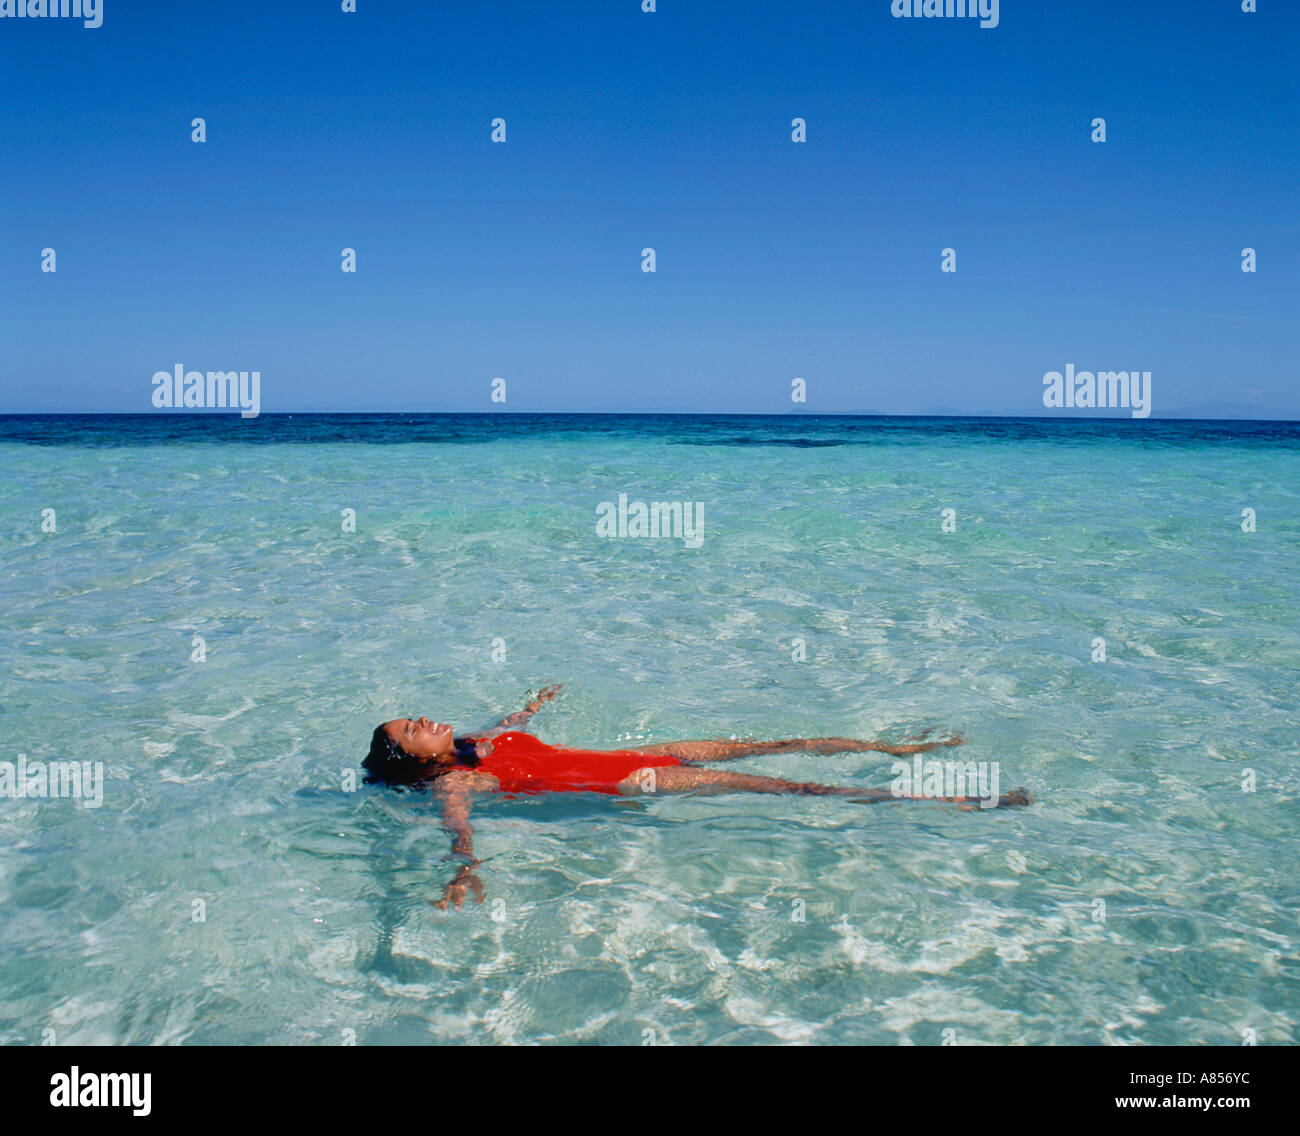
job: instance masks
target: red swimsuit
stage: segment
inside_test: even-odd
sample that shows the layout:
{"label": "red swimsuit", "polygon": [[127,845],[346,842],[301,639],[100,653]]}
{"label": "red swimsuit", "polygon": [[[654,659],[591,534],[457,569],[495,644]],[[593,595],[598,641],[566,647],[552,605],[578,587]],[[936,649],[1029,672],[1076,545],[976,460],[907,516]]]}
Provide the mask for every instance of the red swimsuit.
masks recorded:
{"label": "red swimsuit", "polygon": [[491,738],[492,752],[481,759],[474,769],[497,778],[501,791],[516,793],[567,792],[586,791],[613,794],[619,793],[618,785],[638,768],[680,766],[682,761],[674,757],[629,751],[602,751],[564,748],[549,745],[526,733],[511,731]]}

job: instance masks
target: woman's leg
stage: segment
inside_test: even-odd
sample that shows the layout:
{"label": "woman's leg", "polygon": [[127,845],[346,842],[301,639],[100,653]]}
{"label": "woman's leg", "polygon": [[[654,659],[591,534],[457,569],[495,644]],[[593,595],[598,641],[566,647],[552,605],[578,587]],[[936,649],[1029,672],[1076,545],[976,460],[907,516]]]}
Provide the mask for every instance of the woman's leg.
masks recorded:
{"label": "woman's leg", "polygon": [[905,756],[963,744],[964,740],[959,733],[938,741],[898,744],[838,737],[763,741],[700,741],[692,740],[657,743],[629,748],[635,752],[673,756],[685,762],[697,764],[730,760],[760,754],[803,752],[820,754],[877,751],[896,756]]}
{"label": "woman's leg", "polygon": [[[773,794],[845,796],[857,803],[877,803],[899,800],[933,800],[978,807],[981,800],[977,797],[897,797],[888,790],[856,788],[797,782],[764,776],[682,766],[649,767],[635,771],[619,785],[620,793],[627,796],[680,792],[709,792],[713,793],[750,792]],[[1025,789],[1017,789],[998,799],[998,807],[1029,805],[1030,799]]]}

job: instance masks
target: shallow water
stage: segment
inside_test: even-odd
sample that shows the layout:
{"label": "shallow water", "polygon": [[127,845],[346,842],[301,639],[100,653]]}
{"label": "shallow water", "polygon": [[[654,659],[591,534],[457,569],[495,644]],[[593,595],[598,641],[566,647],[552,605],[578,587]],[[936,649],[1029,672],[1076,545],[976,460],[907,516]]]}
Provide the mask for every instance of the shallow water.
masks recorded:
{"label": "shallow water", "polygon": [[[104,803],[0,798],[0,1042],[137,1043],[394,1042],[798,1042],[957,1043],[1183,1043],[1296,1042],[1299,1009],[1296,676],[1300,668],[1300,425],[776,418],[265,417],[256,420],[177,418],[0,419],[1,759],[104,761]],[[488,800],[474,810],[487,904],[455,915],[429,907],[451,870],[429,795],[343,785],[379,720],[409,712],[480,728],[552,680],[566,688],[533,722],[544,740],[595,746],[686,737],[840,735],[898,739],[934,726],[965,732],[964,760],[998,762],[1003,790],[1023,783],[1037,798],[1029,810],[967,813],[934,802],[868,807],[830,798],[733,796],[620,800],[588,795]],[[598,538],[596,507],[619,497],[703,502],[703,541]],[[855,785],[888,786],[892,758],[870,754],[755,757],[731,768]],[[1245,507],[1257,510],[1258,532],[1241,531]],[[57,532],[40,531],[45,507],[56,509]]]}

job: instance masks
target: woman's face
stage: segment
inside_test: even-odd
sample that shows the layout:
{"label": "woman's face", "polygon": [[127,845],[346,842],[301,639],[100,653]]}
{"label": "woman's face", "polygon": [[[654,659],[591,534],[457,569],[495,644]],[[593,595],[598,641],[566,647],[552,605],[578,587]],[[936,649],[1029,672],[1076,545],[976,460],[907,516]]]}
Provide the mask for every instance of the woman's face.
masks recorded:
{"label": "woman's face", "polygon": [[396,719],[383,724],[387,735],[407,753],[414,757],[433,759],[453,752],[453,731],[450,725],[431,722],[425,716],[417,719]]}

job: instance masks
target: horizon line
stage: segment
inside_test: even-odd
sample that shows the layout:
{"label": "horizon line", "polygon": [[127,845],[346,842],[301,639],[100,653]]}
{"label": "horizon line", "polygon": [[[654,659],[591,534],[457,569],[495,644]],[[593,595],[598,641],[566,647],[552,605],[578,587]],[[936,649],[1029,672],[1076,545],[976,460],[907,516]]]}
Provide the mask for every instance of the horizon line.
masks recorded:
{"label": "horizon line", "polygon": [[928,413],[881,412],[881,411],[663,411],[663,410],[289,410],[289,411],[261,411],[255,418],[245,420],[238,409],[194,408],[184,411],[0,411],[0,418],[238,419],[256,422],[256,418],[288,418],[298,416],[390,417],[420,415],[426,417],[676,417],[676,418],[780,418],[962,419],[962,420],[1093,421],[1094,422],[1150,423],[1151,421],[1300,424],[1300,417],[1203,417],[1174,411],[1142,418],[1115,412],[1110,414],[1031,414],[998,412],[928,412]]}

